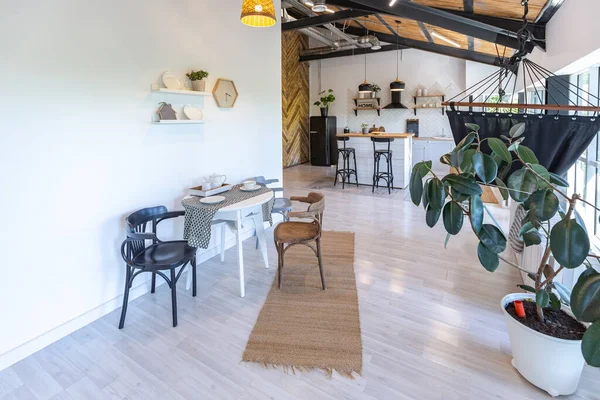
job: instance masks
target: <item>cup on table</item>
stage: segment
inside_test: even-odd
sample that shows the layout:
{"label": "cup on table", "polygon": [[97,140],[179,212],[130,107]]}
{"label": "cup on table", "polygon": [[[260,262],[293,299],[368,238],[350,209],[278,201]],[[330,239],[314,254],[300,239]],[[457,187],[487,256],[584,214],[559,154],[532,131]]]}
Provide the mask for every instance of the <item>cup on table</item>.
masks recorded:
{"label": "cup on table", "polygon": [[242,183],[244,189],[249,190],[251,190],[255,188],[257,184],[255,180],[247,180]]}

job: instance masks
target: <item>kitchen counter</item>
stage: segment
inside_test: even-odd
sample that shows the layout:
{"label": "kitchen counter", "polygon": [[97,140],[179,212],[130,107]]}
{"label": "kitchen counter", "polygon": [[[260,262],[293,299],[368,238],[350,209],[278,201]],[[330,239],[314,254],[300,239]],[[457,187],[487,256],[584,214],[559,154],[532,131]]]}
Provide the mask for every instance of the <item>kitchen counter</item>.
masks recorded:
{"label": "kitchen counter", "polygon": [[414,140],[420,140],[435,141],[439,141],[450,142],[448,141],[454,142],[454,138],[450,136],[448,137],[414,137]]}
{"label": "kitchen counter", "polygon": [[414,134],[410,133],[397,133],[375,132],[364,134],[358,132],[355,133],[350,133],[338,134],[337,137],[347,137],[354,138],[363,137],[368,138],[375,137],[388,138],[401,139],[405,139],[410,137],[414,137]]}
{"label": "kitchen counter", "polygon": [[[389,144],[392,151],[392,156],[394,179],[394,188],[399,189],[403,189],[407,187],[409,183],[410,174],[412,170],[412,139],[415,134],[409,133],[387,133],[377,132],[368,134],[356,133],[336,134],[338,148],[343,148],[345,142],[346,147],[355,148],[357,174],[359,184],[367,185],[371,186],[373,182],[374,162],[374,155],[372,138],[388,138],[395,140]],[[375,143],[378,150],[387,148],[387,143]],[[386,164],[383,158],[380,164],[380,171],[386,170]],[[350,167],[354,169],[354,161],[351,156],[350,161]],[[380,188],[386,185],[385,180],[380,180]],[[343,168],[341,156],[338,162],[339,168]],[[351,184],[355,183],[354,176],[351,176]],[[350,138],[344,142],[340,140],[342,138]]]}

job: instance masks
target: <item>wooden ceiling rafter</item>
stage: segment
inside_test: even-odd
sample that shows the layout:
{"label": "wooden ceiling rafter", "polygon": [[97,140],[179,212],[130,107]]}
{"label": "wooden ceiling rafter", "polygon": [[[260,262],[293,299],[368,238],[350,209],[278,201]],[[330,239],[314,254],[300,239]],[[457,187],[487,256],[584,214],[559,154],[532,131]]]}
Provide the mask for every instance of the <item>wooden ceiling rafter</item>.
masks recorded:
{"label": "wooden ceiling rafter", "polygon": [[[382,12],[382,8],[389,8],[389,0],[327,0],[327,5],[334,13],[313,14],[313,17],[299,18],[306,20],[314,18],[320,18],[334,24],[339,29],[345,30],[347,34],[360,37],[367,33],[376,35],[381,42],[393,44],[398,34],[404,48],[408,47],[445,54],[452,54],[456,57],[497,65],[499,58],[512,56],[518,47],[517,32],[522,26],[522,13],[521,0],[510,0],[499,2],[495,0],[414,0],[410,2],[399,0],[395,3],[410,8],[408,15],[398,12],[390,13]],[[565,0],[529,0],[529,27],[535,40],[528,44],[526,51],[530,52],[535,45],[545,50],[545,25]],[[447,29],[448,20],[441,24],[437,18],[449,18],[451,27],[455,21],[462,28],[458,30]],[[415,12],[426,10],[426,18],[415,19]],[[354,18],[339,19],[331,15],[343,13]],[[396,32],[393,26],[396,20],[401,21],[400,32]],[[486,32],[473,35],[471,29],[478,29],[483,27]],[[462,51],[476,53],[468,58]],[[439,34],[451,41],[439,40]],[[344,56],[343,52],[332,52],[337,56]],[[436,36],[432,37],[432,32],[437,32]],[[304,24],[313,23],[305,20]]]}

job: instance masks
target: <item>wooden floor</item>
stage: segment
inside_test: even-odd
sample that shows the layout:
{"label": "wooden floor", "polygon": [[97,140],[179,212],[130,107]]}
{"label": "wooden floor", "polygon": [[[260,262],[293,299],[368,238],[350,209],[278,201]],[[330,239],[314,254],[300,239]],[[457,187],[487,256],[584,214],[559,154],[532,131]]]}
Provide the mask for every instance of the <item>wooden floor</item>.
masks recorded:
{"label": "wooden floor", "polygon": [[[382,188],[372,195],[369,187],[331,188],[323,178],[331,172],[326,168],[300,166],[285,170],[285,195],[302,194],[318,186],[326,195],[325,229],[356,232],[356,270],[364,354],[364,375],[352,381],[335,374],[331,380],[319,372],[291,374],[240,362],[245,345],[268,291],[275,272],[276,254],[272,245],[269,250],[271,269],[265,269],[251,239],[245,242],[247,289],[245,299],[239,297],[235,249],[228,249],[224,265],[216,258],[199,266],[197,298],[182,289],[179,293],[179,327],[171,328],[170,295],[164,284],[154,295],[147,294],[130,303],[125,329],[117,330],[119,309],[0,373],[0,398],[5,399],[413,399],[542,399],[550,397],[527,383],[510,365],[510,347],[499,303],[502,296],[517,289],[518,274],[504,267],[492,275],[479,266],[475,252],[476,239],[468,230],[451,239],[447,250],[443,249],[444,228],[429,229],[425,226],[423,209],[412,206],[407,191],[397,190],[390,196]],[[600,371],[586,367],[575,399],[600,399]],[[498,209],[495,214],[506,224],[506,211]]]}

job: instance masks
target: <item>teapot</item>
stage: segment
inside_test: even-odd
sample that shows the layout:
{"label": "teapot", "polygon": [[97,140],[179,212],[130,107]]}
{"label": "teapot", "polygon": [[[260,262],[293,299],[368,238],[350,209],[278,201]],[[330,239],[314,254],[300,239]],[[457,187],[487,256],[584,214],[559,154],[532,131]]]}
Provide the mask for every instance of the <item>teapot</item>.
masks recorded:
{"label": "teapot", "polygon": [[213,173],[214,174],[202,177],[202,186],[204,190],[208,190],[221,187],[226,180],[226,175],[224,175]]}

